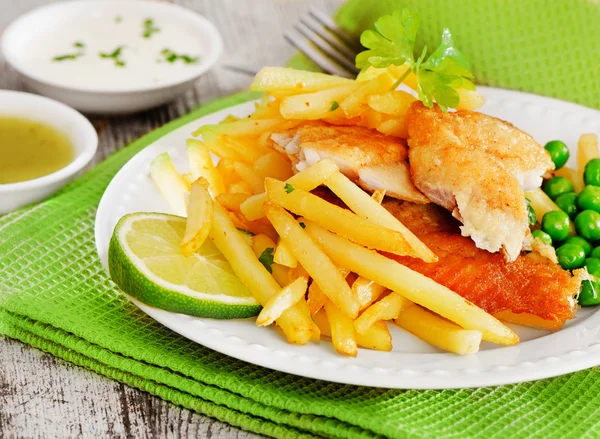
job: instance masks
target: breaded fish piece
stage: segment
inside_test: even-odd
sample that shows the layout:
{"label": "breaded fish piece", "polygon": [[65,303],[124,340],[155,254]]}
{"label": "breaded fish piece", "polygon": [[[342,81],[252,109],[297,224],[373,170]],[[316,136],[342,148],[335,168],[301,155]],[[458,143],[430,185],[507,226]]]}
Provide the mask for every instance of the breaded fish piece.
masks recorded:
{"label": "breaded fish piece", "polygon": [[421,205],[388,199],[382,204],[433,251],[440,259],[435,263],[426,263],[416,258],[386,254],[387,256],[449,288],[493,315],[509,316],[514,314],[532,316],[529,320],[534,322],[539,319],[539,327],[558,329],[569,319],[573,318],[576,305],[575,297],[579,292],[582,276],[579,272],[574,276],[549,260],[534,253],[520,256],[512,263],[507,263],[501,254],[487,252],[476,247],[472,240],[461,235],[459,228],[460,224],[449,215],[447,211],[433,204]]}
{"label": "breaded fish piece", "polygon": [[476,112],[464,110],[445,113],[436,107],[428,108],[418,101],[412,105],[407,114],[409,156],[411,176],[416,187],[433,202],[449,210],[453,216],[462,222],[461,229],[463,236],[470,236],[479,248],[494,252],[503,251],[508,261],[515,261],[521,250],[529,229],[524,191],[541,186],[543,175],[555,168],[549,154],[529,135],[502,120]]}
{"label": "breaded fish piece", "polygon": [[271,139],[276,149],[286,153],[293,163],[295,172],[301,171],[327,157],[333,158],[343,174],[355,181],[366,190],[372,191],[385,188],[387,196],[420,203],[426,203],[430,201],[415,188],[411,180],[407,161],[408,151],[405,141],[396,137],[388,136],[367,128],[354,126],[337,126],[320,123],[309,123],[289,132],[271,134]]}

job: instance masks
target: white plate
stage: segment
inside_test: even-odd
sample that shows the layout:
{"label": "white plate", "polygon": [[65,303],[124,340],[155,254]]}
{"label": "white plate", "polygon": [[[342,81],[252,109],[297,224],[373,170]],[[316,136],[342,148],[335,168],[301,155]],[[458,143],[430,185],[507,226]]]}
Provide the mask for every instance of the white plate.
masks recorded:
{"label": "white plate", "polygon": [[[513,326],[523,342],[513,347],[501,347],[486,342],[479,353],[465,357],[441,352],[398,328],[391,328],[394,347],[392,352],[379,352],[360,349],[357,359],[339,356],[328,342],[298,346],[289,345],[275,331],[257,327],[252,319],[223,321],[198,318],[162,311],[131,300],[141,309],[157,321],[187,338],[222,353],[253,364],[301,376],[349,384],[393,388],[435,389],[476,387],[521,382],[560,375],[600,364],[600,314],[594,309],[579,310],[577,318],[555,333]],[[96,241],[99,254],[106,268],[108,243],[115,225],[120,217],[128,213],[142,211],[169,212],[169,208],[158,193],[148,175],[150,161],[159,153],[168,152],[181,171],[187,169],[184,141],[196,127],[221,121],[227,113],[246,117],[253,109],[253,103],[246,103],[202,118],[170,133],[149,146],[128,162],[114,178],[101,200],[96,219]],[[581,132],[600,132],[600,112],[573,104],[534,95],[481,87],[488,100],[482,112],[507,120],[531,134],[542,144],[553,139],[561,139],[574,148]]]}

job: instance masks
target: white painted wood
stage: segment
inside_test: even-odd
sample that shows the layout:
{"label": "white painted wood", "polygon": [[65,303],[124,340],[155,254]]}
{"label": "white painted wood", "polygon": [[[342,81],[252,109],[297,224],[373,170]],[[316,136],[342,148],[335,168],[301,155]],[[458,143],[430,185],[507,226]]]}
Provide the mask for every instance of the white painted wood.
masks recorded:
{"label": "white painted wood", "polygon": [[[155,397],[67,363],[12,340],[0,338],[0,438],[43,438],[96,437],[131,438],[163,437],[167,438],[198,437],[218,439],[231,438],[247,439],[259,437],[223,423],[173,405]],[[201,79],[194,88],[171,104],[131,116],[119,117],[90,117],[99,134],[100,146],[95,161],[100,161],[112,152],[126,145],[136,138],[185,113],[200,103],[241,90],[250,83],[251,77],[224,69],[222,65],[234,65],[256,70],[263,65],[281,65],[293,54],[293,50],[280,35],[310,7],[317,7],[331,14],[343,0],[177,0],[173,2],[197,11],[215,23],[223,35],[225,46],[224,55],[219,66]],[[22,13],[52,1],[46,0],[0,0],[0,33],[7,24]],[[0,89],[23,89],[19,79],[0,58]]]}

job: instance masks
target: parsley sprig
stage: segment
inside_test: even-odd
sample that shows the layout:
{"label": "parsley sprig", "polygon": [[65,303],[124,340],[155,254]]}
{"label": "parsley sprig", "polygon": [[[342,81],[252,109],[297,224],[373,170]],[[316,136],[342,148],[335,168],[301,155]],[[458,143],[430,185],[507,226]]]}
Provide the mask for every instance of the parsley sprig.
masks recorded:
{"label": "parsley sprig", "polygon": [[412,71],[416,76],[418,87],[417,91],[419,99],[428,107],[432,107],[434,100],[443,111],[456,107],[460,101],[457,89],[474,90],[473,75],[470,71],[469,63],[464,54],[458,50],[455,46],[449,29],[443,29],[440,46],[427,57],[427,46],[424,47],[419,57],[415,59],[414,53],[416,36],[420,23],[419,15],[406,9],[380,17],[375,23],[376,31],[367,30],[362,33],[360,41],[367,49],[356,56],[356,67],[364,70],[372,66],[376,68],[385,68],[391,65],[401,66],[407,64],[408,68],[402,77],[398,80],[398,84]]}

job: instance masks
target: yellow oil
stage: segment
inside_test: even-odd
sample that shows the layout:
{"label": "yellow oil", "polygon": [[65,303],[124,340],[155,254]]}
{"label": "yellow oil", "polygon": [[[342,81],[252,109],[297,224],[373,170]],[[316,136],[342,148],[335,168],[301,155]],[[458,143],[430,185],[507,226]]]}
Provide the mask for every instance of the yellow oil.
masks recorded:
{"label": "yellow oil", "polygon": [[66,134],[46,124],[18,117],[0,116],[0,184],[14,183],[38,178],[59,170],[68,165],[74,159],[74,147]]}

